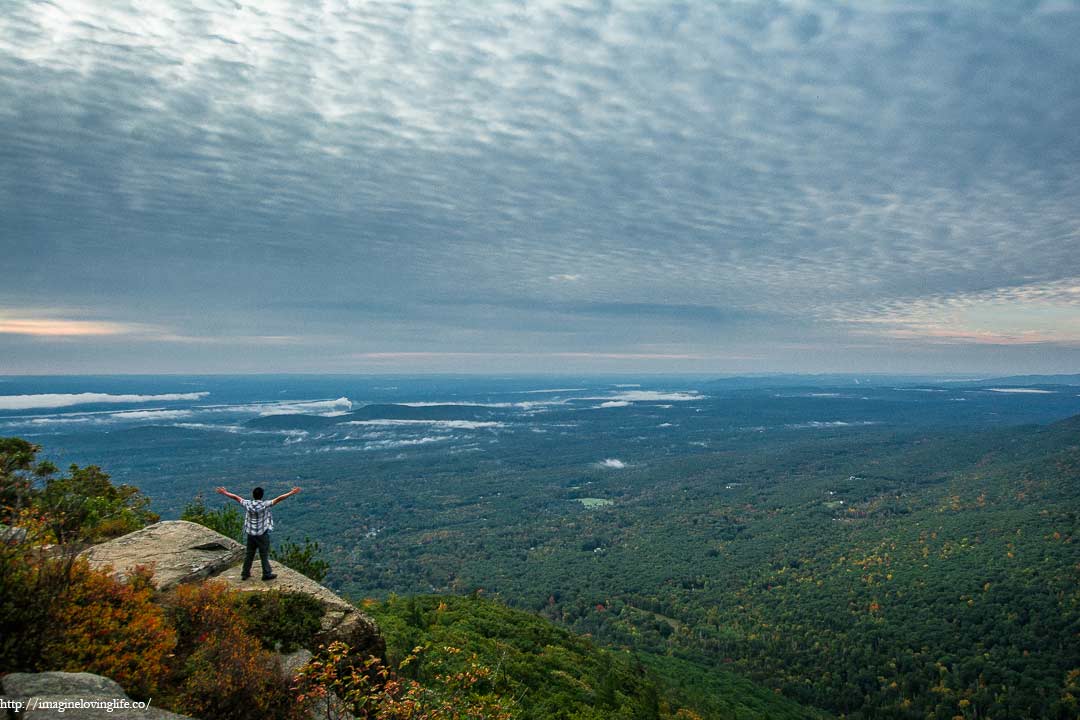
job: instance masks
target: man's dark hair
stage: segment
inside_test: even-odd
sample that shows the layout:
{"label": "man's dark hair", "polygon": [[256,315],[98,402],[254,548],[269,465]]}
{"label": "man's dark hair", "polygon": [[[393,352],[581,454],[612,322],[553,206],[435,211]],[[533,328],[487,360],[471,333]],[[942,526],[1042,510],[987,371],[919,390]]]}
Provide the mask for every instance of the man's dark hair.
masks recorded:
{"label": "man's dark hair", "polygon": [[264,489],[261,487],[257,487],[253,489],[252,494],[253,499],[257,500],[261,500],[264,495]]}

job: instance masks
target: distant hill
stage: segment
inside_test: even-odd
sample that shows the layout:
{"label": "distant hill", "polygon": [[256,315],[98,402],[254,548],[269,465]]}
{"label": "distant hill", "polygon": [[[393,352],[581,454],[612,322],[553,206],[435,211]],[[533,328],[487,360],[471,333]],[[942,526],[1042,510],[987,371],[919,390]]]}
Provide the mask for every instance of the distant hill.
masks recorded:
{"label": "distant hill", "polygon": [[718,378],[705,383],[701,386],[706,392],[710,389],[721,390],[806,387],[811,388],[840,388],[923,385],[936,385],[945,382],[964,382],[967,378],[955,378],[951,379],[947,376],[915,375],[851,374],[766,374]]}
{"label": "distant hill", "polygon": [[1080,374],[1060,374],[1056,375],[1026,375],[995,377],[958,383],[965,386],[993,386],[997,385],[1018,386],[1080,386]]}
{"label": "distant hill", "polygon": [[1075,415],[1054,423],[1049,426],[1050,430],[1063,431],[1080,431],[1080,415]]}
{"label": "distant hill", "polygon": [[703,389],[748,389],[805,387],[822,388],[868,387],[929,385],[962,388],[1005,386],[1080,386],[1080,374],[993,376],[903,375],[868,374],[765,374],[717,378],[702,384]]}

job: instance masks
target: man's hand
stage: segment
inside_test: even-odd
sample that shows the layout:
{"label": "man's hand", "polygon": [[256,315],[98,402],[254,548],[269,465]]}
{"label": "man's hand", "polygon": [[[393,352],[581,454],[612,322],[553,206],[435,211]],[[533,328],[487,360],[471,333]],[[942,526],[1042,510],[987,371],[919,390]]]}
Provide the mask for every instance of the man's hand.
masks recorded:
{"label": "man's hand", "polygon": [[301,491],[301,487],[293,487],[290,491],[279,496],[270,501],[273,506],[280,502],[287,498],[297,494]]}
{"label": "man's hand", "polygon": [[223,486],[218,486],[220,487],[215,488],[216,492],[229,498],[237,501],[242,503],[242,498],[226,490]]}

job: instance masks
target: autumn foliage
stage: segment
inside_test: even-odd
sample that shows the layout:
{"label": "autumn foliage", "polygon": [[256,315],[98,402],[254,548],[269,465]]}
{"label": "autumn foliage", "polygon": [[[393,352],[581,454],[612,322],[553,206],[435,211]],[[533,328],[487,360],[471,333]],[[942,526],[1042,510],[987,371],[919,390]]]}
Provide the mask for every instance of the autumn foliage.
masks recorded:
{"label": "autumn foliage", "polygon": [[[367,720],[508,720],[515,716],[515,702],[510,698],[491,691],[490,682],[493,671],[477,661],[476,655],[458,658],[462,651],[455,647],[416,648],[393,669],[376,657],[353,658],[346,643],[334,642],[302,669],[297,685],[298,701],[315,708],[318,716],[332,720],[350,716]],[[402,673],[421,653],[427,654],[427,662],[439,668],[432,681],[424,685],[414,680],[402,677]]]}
{"label": "autumn foliage", "polygon": [[150,573],[140,568],[124,581],[90,568],[85,560],[69,556],[50,557],[32,548],[6,546],[0,552],[0,574],[4,589],[0,596],[0,666],[13,670],[60,670],[93,672],[113,678],[135,696],[152,696],[165,672],[176,642],[176,633],[169,627],[162,608],[155,603]]}
{"label": "autumn foliage", "polygon": [[244,720],[248,718],[289,720],[303,716],[302,708],[295,702],[276,656],[263,648],[258,638],[249,632],[246,622],[235,608],[235,594],[222,583],[180,586],[168,601],[170,618],[178,633],[174,707],[179,711],[198,717],[214,717]]}
{"label": "autumn foliage", "polygon": [[168,662],[176,642],[176,633],[167,625],[163,609],[154,602],[154,591],[149,570],[139,569],[123,582],[89,568],[83,559],[73,565],[72,581],[65,598],[56,604],[53,628],[43,649],[43,666],[55,669],[92,672],[110,677],[135,696],[152,696],[157,689],[158,681],[166,675]]}

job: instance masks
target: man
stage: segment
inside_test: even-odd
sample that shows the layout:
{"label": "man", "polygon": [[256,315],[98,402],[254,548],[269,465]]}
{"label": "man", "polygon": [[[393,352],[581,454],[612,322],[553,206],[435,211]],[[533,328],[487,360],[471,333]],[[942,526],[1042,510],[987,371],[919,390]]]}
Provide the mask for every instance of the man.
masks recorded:
{"label": "man", "polygon": [[290,491],[269,501],[263,500],[264,492],[263,487],[255,487],[252,492],[252,500],[246,500],[230,492],[223,487],[217,487],[216,492],[239,502],[245,509],[243,528],[247,540],[245,560],[242,567],[241,580],[250,579],[250,572],[256,550],[258,550],[262,568],[262,580],[266,581],[274,579],[277,575],[272,572],[269,561],[270,543],[270,533],[273,529],[273,520],[270,508],[285,499],[300,492],[301,488],[295,487]]}

